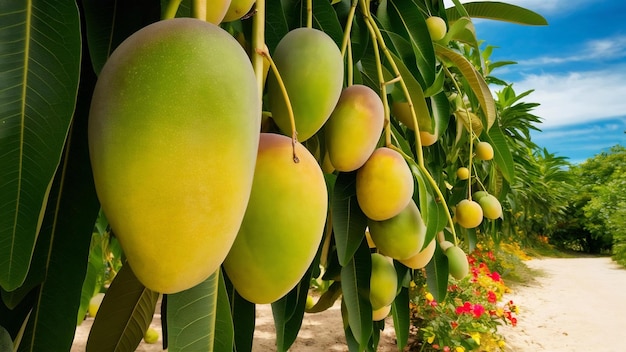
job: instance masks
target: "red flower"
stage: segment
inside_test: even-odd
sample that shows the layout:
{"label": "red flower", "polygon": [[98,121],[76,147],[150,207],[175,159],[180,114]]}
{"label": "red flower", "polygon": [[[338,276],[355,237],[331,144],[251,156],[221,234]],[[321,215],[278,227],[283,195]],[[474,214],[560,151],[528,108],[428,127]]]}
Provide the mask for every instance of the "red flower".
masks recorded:
{"label": "red flower", "polygon": [[501,281],[501,277],[500,277],[499,273],[495,272],[492,273],[488,275],[492,278],[493,281],[499,282]]}
{"label": "red flower", "polygon": [[495,257],[491,251],[490,250],[487,254],[488,258],[492,261],[495,261]]}
{"label": "red flower", "polygon": [[460,306],[455,309],[456,314],[460,315],[465,313],[469,313],[468,314],[472,312],[472,307],[471,303],[466,301],[467,302],[464,302],[463,306]]}
{"label": "red flower", "polygon": [[451,321],[450,324],[453,330],[454,329],[457,327],[458,327],[459,324],[455,321]]}
{"label": "red flower", "polygon": [[475,318],[480,318],[483,313],[485,313],[485,310],[483,306],[479,304],[473,305],[472,312]]}
{"label": "red flower", "polygon": [[489,290],[487,294],[487,298],[488,302],[493,303],[495,303],[497,301],[497,297],[495,293],[493,291]]}

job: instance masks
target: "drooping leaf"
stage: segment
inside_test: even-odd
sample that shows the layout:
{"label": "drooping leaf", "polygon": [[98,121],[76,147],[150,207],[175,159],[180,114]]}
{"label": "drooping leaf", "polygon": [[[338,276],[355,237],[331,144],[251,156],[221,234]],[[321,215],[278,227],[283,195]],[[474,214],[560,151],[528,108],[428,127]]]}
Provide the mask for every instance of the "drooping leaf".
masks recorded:
{"label": "drooping leaf", "polygon": [[427,287],[437,302],[442,302],[446,296],[447,292],[449,270],[448,267],[448,260],[438,244],[431,260],[426,266],[427,280]]}
{"label": "drooping leaf", "polygon": [[403,351],[408,342],[410,323],[409,296],[408,288],[402,286],[392,305],[393,322],[397,341],[398,351]]}
{"label": "drooping leaf", "polygon": [[[321,30],[333,39],[339,48],[341,47],[343,39],[343,30],[339,22],[336,12],[328,1],[312,1],[313,10],[312,17],[313,23],[313,27]],[[303,0],[302,13],[302,18],[306,19],[306,6],[303,4],[307,2]],[[302,21],[302,25],[306,27],[306,21]]]}
{"label": "drooping leaf", "polygon": [[460,71],[467,81],[470,87],[476,96],[479,102],[486,119],[488,130],[493,125],[496,119],[496,111],[494,99],[488,86],[481,74],[477,72],[473,65],[462,55],[450,49],[438,44],[435,44],[435,50],[438,56],[454,64]]}
{"label": "drooping leaf", "polygon": [[216,321],[214,345],[214,351],[233,351],[235,342],[233,317],[231,314],[231,309],[229,301],[228,294],[225,283],[224,275],[223,274],[219,276],[218,298],[216,314]]}
{"label": "drooping leaf", "polygon": [[15,342],[20,336],[20,332],[24,329],[30,312],[35,304],[38,292],[38,288],[34,288],[14,308],[8,308],[0,299],[0,326],[4,327],[9,333]]}
{"label": "drooping leaf", "polygon": [[4,327],[0,326],[0,351],[6,351],[8,352],[13,350],[13,342],[11,337],[9,333]]}
{"label": "drooping leaf", "polygon": [[373,327],[372,318],[372,308],[369,299],[371,267],[371,256],[369,248],[365,240],[362,240],[361,244],[353,256],[346,265],[342,267],[341,274],[341,279],[344,302],[346,306],[347,319],[351,331],[361,350],[364,350],[371,336]]}
{"label": "drooping leaf", "polygon": [[280,40],[292,29],[295,24],[296,17],[293,9],[300,10],[294,4],[299,0],[267,0],[266,3],[265,35],[266,43],[270,52],[273,53]]}
{"label": "drooping leaf", "polygon": [[341,285],[340,281],[334,281],[330,286],[320,297],[317,301],[314,306],[306,310],[307,313],[318,313],[326,310],[332,307],[342,294]]}
{"label": "drooping leaf", "polygon": [[75,2],[70,0],[40,0],[36,1],[0,1],[0,81],[3,87],[0,92],[0,286],[10,292],[21,285],[27,274],[37,235],[42,224],[44,209],[54,174],[58,166],[74,109],[79,76],[81,50],[79,17]]}
{"label": "drooping leaf", "polygon": [[77,316],[77,325],[80,325],[84,319],[91,299],[99,290],[102,285],[103,276],[106,270],[106,261],[104,260],[104,256],[102,242],[102,235],[96,232],[92,234],[92,239],[89,253],[89,257],[87,266],[87,270],[81,291],[81,295],[80,304]]}
{"label": "drooping leaf", "polygon": [[[489,1],[476,1],[462,4],[470,17],[488,19],[508,22],[525,25],[548,25],[547,20],[542,16],[535,12],[519,6],[503,2]],[[455,8],[446,9],[446,14],[449,21],[454,21],[460,18],[458,11]]]}
{"label": "drooping leaf", "polygon": [[483,133],[480,137],[491,144],[494,150],[494,161],[501,172],[503,177],[510,183],[514,182],[515,163],[505,137],[500,128],[496,123],[488,133]]}
{"label": "drooping leaf", "polygon": [[168,295],[167,312],[168,336],[168,351],[220,351],[215,348],[219,293],[220,269],[203,282],[191,288],[175,294]]}
{"label": "drooping leaf", "polygon": [[331,210],[334,233],[339,261],[343,267],[349,262],[364,238],[367,225],[367,218],[363,213],[358,204],[356,197],[356,172],[340,173],[335,183],[331,204]]}
{"label": "drooping leaf", "polygon": [[134,351],[139,344],[152,320],[159,294],[144,287],[135,276],[129,265],[125,262],[108,289],[96,316],[87,341],[86,352],[117,352]]}

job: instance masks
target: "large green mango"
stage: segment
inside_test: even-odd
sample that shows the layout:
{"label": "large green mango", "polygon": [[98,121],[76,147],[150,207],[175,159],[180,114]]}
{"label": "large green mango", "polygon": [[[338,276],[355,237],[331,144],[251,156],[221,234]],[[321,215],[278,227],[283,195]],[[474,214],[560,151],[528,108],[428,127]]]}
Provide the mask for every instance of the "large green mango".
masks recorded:
{"label": "large green mango", "polygon": [[299,143],[295,143],[295,153],[299,161],[294,163],[294,146],[291,138],[279,134],[261,133],[259,148],[251,196],[240,231],[224,263],[224,268],[233,285],[242,297],[256,304],[267,304],[277,300],[289,292],[301,279],[313,260],[321,241],[326,219],[328,203],[327,191],[323,174],[313,155]]}
{"label": "large green mango", "polygon": [[239,229],[250,195],[258,146],[261,111],[259,93],[249,59],[237,41],[220,27],[195,19],[171,19],[152,24],[131,35],[114,51],[101,72],[93,96],[89,120],[89,148],[97,193],[113,231],[120,241],[129,263],[139,280],[147,287],[158,292],[173,293],[192,287],[204,280],[219,267],[229,250]]}
{"label": "large green mango", "polygon": [[[274,61],[286,88],[293,111],[299,141],[305,141],[316,133],[328,119],[340,97],[343,85],[343,60],[339,49],[333,40],[326,34],[319,30],[311,28],[298,28],[287,33],[281,40],[272,55]],[[291,136],[291,125],[286,103],[275,76],[271,71],[268,78],[268,92],[269,104],[273,119],[283,133]]]}

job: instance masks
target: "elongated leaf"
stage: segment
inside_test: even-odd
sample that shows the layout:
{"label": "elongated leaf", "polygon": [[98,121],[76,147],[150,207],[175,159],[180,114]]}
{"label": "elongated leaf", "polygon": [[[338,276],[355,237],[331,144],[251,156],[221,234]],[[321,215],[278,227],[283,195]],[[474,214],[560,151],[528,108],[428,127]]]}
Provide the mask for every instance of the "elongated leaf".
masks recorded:
{"label": "elongated leaf", "polygon": [[426,26],[425,19],[417,6],[413,1],[399,0],[389,0],[387,9],[393,32],[400,34],[409,39],[415,54],[417,66],[424,80],[423,90],[434,82],[435,74],[435,57],[433,49],[433,44]]}
{"label": "elongated leaf", "polygon": [[[298,285],[291,290],[288,294],[272,304],[272,309],[276,331],[276,338],[277,352],[288,351],[291,346],[295,341],[302,324],[311,276],[312,268],[309,268]],[[313,264],[319,265],[318,261]]]}
{"label": "elongated leaf", "polygon": [[10,334],[14,341],[19,337],[20,332],[26,324],[27,318],[35,303],[35,300],[38,293],[38,288],[34,288],[25,298],[21,300],[17,306],[11,309],[5,305],[1,300],[0,303],[0,326],[4,327]]}
{"label": "elongated leaf", "polygon": [[506,141],[506,139],[499,126],[497,124],[487,133],[483,133],[481,137],[492,145],[494,150],[494,161],[504,177],[510,184],[514,181],[515,165],[512,154]]}
{"label": "elongated leaf", "polygon": [[224,276],[223,274],[219,276],[218,298],[216,314],[216,321],[214,345],[214,351],[233,351],[234,345],[234,325],[227,290],[225,284]]}
{"label": "elongated leaf", "polygon": [[371,266],[371,256],[369,248],[365,240],[363,240],[360,245],[354,256],[346,265],[342,267],[341,274],[342,291],[348,317],[349,326],[354,338],[359,343],[362,351],[370,339],[373,327],[372,320],[372,309],[369,297]]}
{"label": "elongated leaf", "polygon": [[408,288],[402,287],[399,293],[392,304],[392,310],[394,326],[397,341],[398,351],[403,351],[408,342],[410,323],[409,296]]}
{"label": "elongated leaf", "polygon": [[77,316],[77,325],[80,325],[84,319],[87,312],[90,300],[99,290],[102,284],[103,275],[106,270],[106,262],[104,258],[102,242],[102,235],[96,232],[92,234],[92,238],[89,255],[87,270],[81,291],[81,295],[80,304]]}
{"label": "elongated leaf", "polygon": [[253,338],[255,327],[255,305],[241,297],[233,287],[227,276],[222,271],[229,300],[231,312],[230,312],[234,326],[234,346],[233,351],[240,352],[249,352],[252,350]]}
{"label": "elongated leaf", "polygon": [[295,19],[295,15],[292,11],[288,11],[288,9],[300,9],[295,7],[294,7],[296,0],[266,0],[266,28],[265,28],[266,44],[271,54],[279,42],[289,31],[289,30],[293,28]]}
{"label": "elongated leaf", "polygon": [[0,326],[0,351],[6,351],[8,352],[13,350],[13,342],[11,337],[7,330],[4,327]]}
{"label": "elongated leaf", "polygon": [[[489,1],[478,1],[474,2],[463,3],[465,10],[470,17],[488,19],[508,22],[525,25],[546,25],[548,24],[546,19],[537,13],[519,6],[503,2]],[[454,21],[460,18],[458,11],[455,8],[446,9],[447,17],[449,21]]]}
{"label": "elongated leaf", "polygon": [[306,309],[306,313],[316,313],[324,311],[332,307],[339,297],[341,297],[342,292],[341,287],[341,283],[338,281],[334,281],[330,286],[320,297],[313,307]]}
{"label": "elongated leaf", "polygon": [[2,85],[0,92],[0,286],[9,291],[21,285],[26,276],[36,240],[43,218],[43,211],[55,171],[58,166],[74,108],[79,77],[81,47],[78,13],[75,2],[71,0],[39,0],[35,1],[0,1],[0,81]]}
{"label": "elongated leaf", "polygon": [[117,274],[107,292],[99,309],[90,332],[86,348],[86,352],[109,352],[114,351],[119,352],[134,351],[139,344],[152,320],[159,294],[144,287],[138,280],[126,262]]}
{"label": "elongated leaf", "polygon": [[331,211],[335,238],[340,265],[344,266],[349,262],[364,238],[367,225],[367,218],[363,213],[358,204],[356,197],[356,172],[349,173],[340,173],[337,178],[334,188],[331,203]]}
{"label": "elongated leaf", "polygon": [[435,48],[437,55],[453,63],[461,72],[468,82],[472,90],[478,99],[479,103],[487,121],[488,130],[493,125],[496,119],[496,111],[494,99],[488,86],[481,74],[476,71],[471,63],[462,55],[441,45],[435,44]]}
{"label": "elongated leaf", "polygon": [[167,315],[168,333],[168,351],[214,351],[215,334],[220,272],[218,270],[205,281],[187,290],[174,294],[168,295]]}
{"label": "elongated leaf", "polygon": [[441,249],[437,244],[435,252],[430,262],[426,265],[427,281],[427,285],[429,290],[437,302],[441,302],[445,299],[447,292],[448,279],[449,271],[447,258]]}
{"label": "elongated leaf", "polygon": [[[313,27],[323,31],[334,40],[338,47],[341,47],[343,39],[343,30],[340,24],[336,13],[329,1],[312,1],[313,10],[312,17],[313,15]],[[306,1],[303,1],[302,10],[302,19],[303,17],[302,25],[306,27],[306,21],[303,20],[306,18]]]}
{"label": "elongated leaf", "polygon": [[160,19],[160,0],[121,1],[123,0],[102,1],[97,1],[81,0],[85,16],[87,40],[94,71],[98,74],[109,56],[118,45],[131,34],[143,27]]}

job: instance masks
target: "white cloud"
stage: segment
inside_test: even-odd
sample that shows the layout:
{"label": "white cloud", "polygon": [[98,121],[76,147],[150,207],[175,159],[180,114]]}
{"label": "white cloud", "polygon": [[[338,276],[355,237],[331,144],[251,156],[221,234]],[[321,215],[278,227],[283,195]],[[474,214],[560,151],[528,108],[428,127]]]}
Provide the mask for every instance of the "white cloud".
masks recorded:
{"label": "white cloud", "polygon": [[543,118],[542,128],[577,124],[612,117],[625,116],[626,110],[626,67],[621,66],[612,70],[543,74],[533,74],[525,75],[523,80],[514,83],[513,87],[518,94],[534,88],[534,92],[525,100],[529,102],[536,102],[542,104],[533,110],[533,114]]}
{"label": "white cloud", "polygon": [[626,57],[626,35],[619,35],[617,36],[590,40],[584,43],[577,52],[570,54],[565,54],[558,56],[541,56],[531,59],[518,61],[519,66],[537,66],[552,65],[575,62],[602,60],[604,61],[609,60],[618,59]]}

